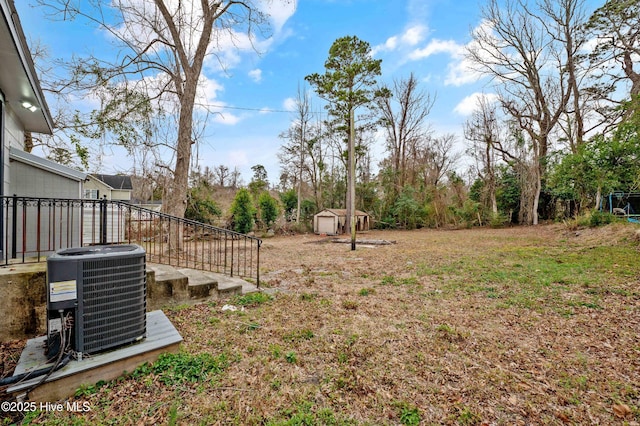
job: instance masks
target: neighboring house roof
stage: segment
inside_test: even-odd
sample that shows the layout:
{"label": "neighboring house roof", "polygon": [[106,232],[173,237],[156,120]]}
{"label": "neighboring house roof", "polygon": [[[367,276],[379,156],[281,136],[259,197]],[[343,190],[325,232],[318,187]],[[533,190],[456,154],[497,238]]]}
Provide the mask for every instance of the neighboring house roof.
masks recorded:
{"label": "neighboring house roof", "polygon": [[18,161],[50,172],[77,181],[85,181],[88,175],[87,174],[51,161],[12,147],[10,147],[9,156],[11,160]]}
{"label": "neighboring house roof", "polygon": [[[331,215],[340,216],[346,216],[348,210],[344,209],[325,209],[320,212],[316,215],[322,215],[322,213],[327,212],[333,214]],[[364,212],[357,210],[355,212],[356,217],[357,216],[368,216],[368,214]]]}
{"label": "neighboring house roof", "polygon": [[122,175],[113,175],[95,174],[90,175],[99,180],[108,186],[112,189],[117,190],[133,190],[132,182],[130,176]]}
{"label": "neighboring house roof", "polygon": [[[0,88],[4,94],[6,103],[10,105],[24,126],[25,130],[39,133],[52,134],[53,121],[37,77],[32,57],[27,45],[26,40],[13,0],[0,0],[1,15],[0,20]],[[23,107],[23,102],[27,102],[36,107],[33,112]]]}

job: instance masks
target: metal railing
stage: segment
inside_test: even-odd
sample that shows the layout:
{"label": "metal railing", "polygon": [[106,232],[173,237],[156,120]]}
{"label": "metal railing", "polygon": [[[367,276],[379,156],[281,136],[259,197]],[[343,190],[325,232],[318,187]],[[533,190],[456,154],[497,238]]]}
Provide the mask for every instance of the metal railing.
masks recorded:
{"label": "metal railing", "polygon": [[255,280],[258,287],[260,283],[259,268],[261,239],[225,229],[170,215],[120,201],[77,199],[40,198],[11,196],[1,197],[0,236],[4,264],[44,262],[49,255],[60,249],[101,244],[138,244],[145,249],[148,262],[213,272]]}

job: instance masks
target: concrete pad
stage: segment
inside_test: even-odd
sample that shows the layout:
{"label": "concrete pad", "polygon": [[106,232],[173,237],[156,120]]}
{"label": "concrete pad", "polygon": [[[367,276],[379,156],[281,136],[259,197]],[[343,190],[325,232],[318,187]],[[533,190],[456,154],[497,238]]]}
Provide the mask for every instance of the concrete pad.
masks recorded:
{"label": "concrete pad", "polygon": [[[173,325],[161,310],[147,313],[147,331],[145,339],[118,349],[85,357],[80,361],[72,360],[64,367],[53,373],[42,383],[29,392],[25,399],[30,401],[41,402],[55,402],[73,395],[77,389],[83,385],[92,385],[101,380],[105,381],[112,380],[122,375],[126,372],[130,372],[146,362],[154,362],[161,353],[178,351],[182,338]],[[20,358],[14,374],[18,374],[46,367],[47,360],[44,354],[45,335],[37,338],[29,340]],[[5,391],[16,396],[21,395],[34,385],[38,384],[42,377],[36,377],[11,386]]]}

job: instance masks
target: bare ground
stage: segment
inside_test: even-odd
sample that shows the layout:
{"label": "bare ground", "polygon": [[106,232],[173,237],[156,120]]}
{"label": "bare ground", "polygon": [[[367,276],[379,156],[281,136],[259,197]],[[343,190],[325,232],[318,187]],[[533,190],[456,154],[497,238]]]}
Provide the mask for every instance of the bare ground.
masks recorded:
{"label": "bare ground", "polygon": [[375,231],[361,235],[361,239],[396,241],[392,245],[359,244],[354,252],[349,245],[314,235],[283,236],[264,240],[261,252],[261,279],[264,287],[275,291],[273,301],[248,306],[239,312],[222,311],[222,301],[166,311],[184,338],[184,350],[190,353],[229,353],[230,365],[213,380],[173,387],[161,384],[153,377],[123,379],[77,397],[92,404],[91,413],[42,413],[34,422],[60,424],[72,420],[81,424],[114,423],[121,424],[455,424],[467,425],[559,424],[640,424],[640,266],[635,227],[615,225],[593,230],[569,231],[559,225],[524,228],[459,230]]}

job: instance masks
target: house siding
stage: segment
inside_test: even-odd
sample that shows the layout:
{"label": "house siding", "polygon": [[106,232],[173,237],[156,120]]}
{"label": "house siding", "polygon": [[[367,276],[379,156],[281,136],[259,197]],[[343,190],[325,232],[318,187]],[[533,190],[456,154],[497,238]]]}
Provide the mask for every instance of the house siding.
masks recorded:
{"label": "house siding", "polygon": [[131,191],[127,190],[113,190],[111,194],[111,199],[116,200],[129,201],[131,198]]}
{"label": "house siding", "polygon": [[81,198],[81,184],[75,180],[62,176],[16,161],[11,161],[10,176],[9,194],[16,194],[20,196],[56,198],[71,198],[76,199]]}
{"label": "house siding", "polygon": [[6,195],[12,195],[11,188],[11,176],[9,172],[10,165],[9,152],[9,148],[12,146],[20,149],[24,149],[24,131],[20,123],[10,107],[5,103],[3,108],[4,118],[4,132],[3,161],[2,167],[4,168],[3,179],[3,193]]}
{"label": "house siding", "polygon": [[6,110],[5,121],[5,144],[7,147],[12,146],[22,150],[24,150],[24,129],[22,125],[13,111],[6,103],[5,105]]}
{"label": "house siding", "polygon": [[111,188],[102,182],[98,180],[91,176],[89,176],[88,180],[84,184],[84,190],[98,190],[98,198],[102,200],[106,194],[108,200],[112,200],[111,193]]}
{"label": "house siding", "polygon": [[113,188],[106,183],[92,175],[89,175],[88,180],[85,182],[84,187],[85,190],[98,190],[99,194],[98,198],[102,199],[106,196],[107,200],[130,201],[131,199],[131,189],[117,189]]}
{"label": "house siding", "polygon": [[[68,239],[67,242],[71,247],[80,246],[80,207],[52,209],[46,205],[40,208],[33,205],[27,205],[24,213],[25,227],[21,221],[16,224],[16,236],[26,235],[27,246],[23,246],[22,238],[16,238],[17,251],[32,254],[44,254],[51,253],[57,248],[55,239],[58,235]],[[80,198],[82,182],[11,159],[9,194],[16,194],[21,197],[68,198],[75,199]],[[11,241],[12,236],[11,225],[8,229],[7,238]],[[38,229],[40,229],[40,235],[38,239]]]}

